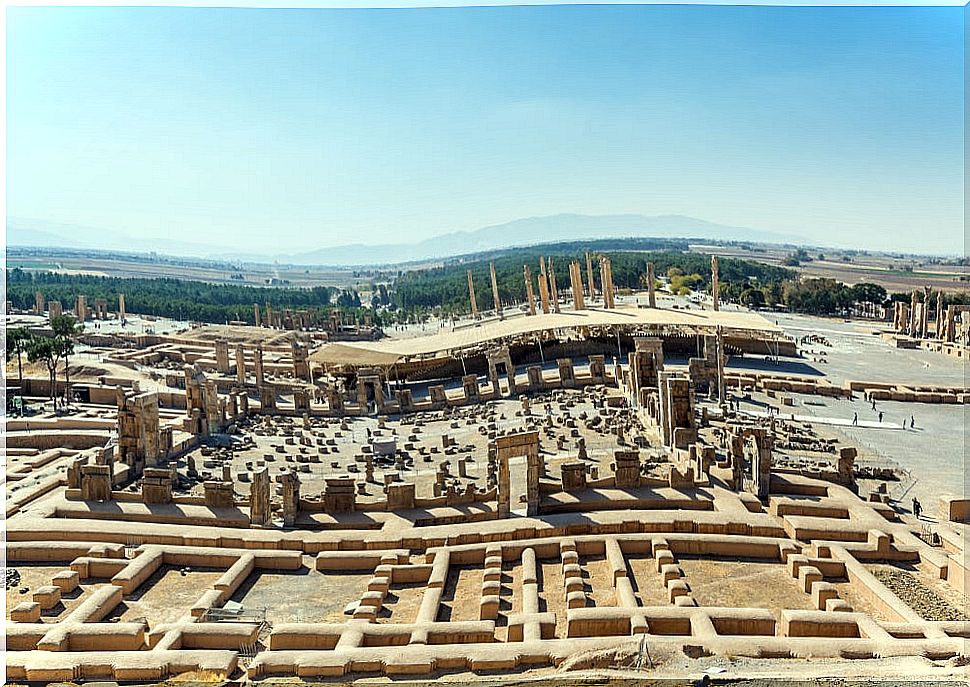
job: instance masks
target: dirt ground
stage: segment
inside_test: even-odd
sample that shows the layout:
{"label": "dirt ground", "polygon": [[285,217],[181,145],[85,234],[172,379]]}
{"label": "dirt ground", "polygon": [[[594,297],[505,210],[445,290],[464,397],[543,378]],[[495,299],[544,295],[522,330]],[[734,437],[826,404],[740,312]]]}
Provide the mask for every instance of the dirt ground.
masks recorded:
{"label": "dirt ground", "polygon": [[777,562],[708,560],[681,558],[678,563],[684,572],[698,606],[741,607],[763,608],[770,610],[778,617],[782,609],[810,610],[814,608],[809,595],[802,592],[784,565]]}
{"label": "dirt ground", "polygon": [[635,557],[627,556],[628,568],[634,584],[635,591],[641,606],[664,606],[669,605],[668,597],[660,575],[656,570],[656,561],[652,557],[646,556]]}
{"label": "dirt ground", "polygon": [[140,618],[147,618],[152,626],[178,621],[191,615],[191,608],[205,590],[210,588],[225,571],[221,570],[194,571],[182,575],[178,568],[164,565],[121,603],[111,616],[120,616],[121,621],[128,622]]}
{"label": "dirt ground", "polygon": [[333,573],[324,574],[305,566],[297,571],[281,573],[264,573],[257,571],[250,575],[233,596],[232,600],[253,608],[265,608],[267,620],[273,623],[292,622],[343,622],[348,617],[343,614],[345,606],[361,597],[372,575],[352,573],[341,574]]}

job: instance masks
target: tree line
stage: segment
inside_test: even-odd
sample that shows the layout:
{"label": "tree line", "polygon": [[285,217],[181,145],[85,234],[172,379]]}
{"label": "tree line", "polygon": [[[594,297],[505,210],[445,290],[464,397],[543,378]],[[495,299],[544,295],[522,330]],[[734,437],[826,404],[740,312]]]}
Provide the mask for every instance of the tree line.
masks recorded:
{"label": "tree line", "polygon": [[30,309],[35,305],[35,292],[40,291],[47,301],[58,300],[67,309],[72,308],[78,295],[84,295],[90,308],[99,297],[105,299],[109,310],[118,311],[118,294],[124,294],[127,312],[182,320],[215,323],[238,321],[254,324],[255,318],[253,304],[259,304],[262,311],[267,303],[274,309],[317,310],[325,319],[334,308],[352,315],[361,310],[360,295],[354,290],[320,286],[305,288],[258,287],[232,284],[217,284],[173,278],[131,278],[60,274],[52,272],[36,272],[15,268],[7,272],[7,298],[15,309]]}

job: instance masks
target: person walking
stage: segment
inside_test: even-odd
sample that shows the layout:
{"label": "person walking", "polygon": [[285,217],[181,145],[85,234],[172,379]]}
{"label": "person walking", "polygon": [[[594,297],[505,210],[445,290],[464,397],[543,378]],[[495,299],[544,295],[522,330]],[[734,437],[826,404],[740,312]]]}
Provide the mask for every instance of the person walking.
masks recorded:
{"label": "person walking", "polygon": [[919,519],[921,515],[922,510],[921,505],[918,499],[915,496],[912,501],[912,510],[916,518]]}
{"label": "person walking", "polygon": [[859,413],[855,412],[853,418],[852,423],[853,427],[858,425],[858,414]]}
{"label": "person walking", "polygon": [[881,424],[883,420],[883,415],[884,415],[882,411],[879,411],[878,416],[878,422]]}
{"label": "person walking", "polygon": [[910,428],[913,429],[915,428],[915,419],[914,414],[911,418]]}

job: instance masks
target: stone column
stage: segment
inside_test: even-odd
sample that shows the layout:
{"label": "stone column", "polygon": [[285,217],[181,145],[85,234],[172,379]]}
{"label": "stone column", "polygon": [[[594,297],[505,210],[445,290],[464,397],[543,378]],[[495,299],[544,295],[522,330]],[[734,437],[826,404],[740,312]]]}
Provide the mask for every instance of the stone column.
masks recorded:
{"label": "stone column", "polygon": [[34,313],[37,315],[42,315],[45,310],[45,304],[44,295],[38,290],[35,294],[35,298]]}
{"label": "stone column", "polygon": [[294,524],[299,511],[300,489],[300,481],[298,475],[292,472],[286,472],[281,474],[277,477],[277,481],[282,485],[283,495],[283,521],[284,527],[292,527]]}
{"label": "stone column", "polygon": [[250,492],[250,521],[252,525],[261,526],[266,524],[270,521],[271,515],[270,482],[268,467],[264,467],[253,474]]}
{"label": "stone column", "polygon": [[237,381],[244,386],[246,382],[246,373],[244,349],[242,344],[237,344],[235,349],[236,369],[236,373]]}
{"label": "stone column", "polygon": [[472,271],[468,269],[467,276],[471,309],[472,318],[479,319],[479,314],[474,285]]}
{"label": "stone column", "polygon": [[493,296],[494,306],[496,312],[500,319],[504,319],[504,312],[500,301],[494,264],[494,262],[490,262],[490,277]]}
{"label": "stone column", "polygon": [[260,326],[260,312],[259,305],[256,303],[253,304],[254,312],[254,326]]}
{"label": "stone column", "polygon": [[228,374],[230,370],[229,357],[228,351],[229,345],[228,341],[224,339],[215,340],[215,355],[217,371],[222,374]]}
{"label": "stone column", "polygon": [[716,331],[717,381],[718,404],[723,406],[726,399],[726,394],[724,378],[724,366],[725,360],[723,330],[719,324]]}
{"label": "stone column", "polygon": [[540,273],[538,277],[538,283],[542,312],[547,315],[550,311],[548,285],[548,281],[546,271],[544,258],[540,257]]}
{"label": "stone column", "polygon": [[86,297],[83,295],[78,295],[77,297],[75,309],[78,322],[82,323],[86,321],[87,315]]}
{"label": "stone column", "polygon": [[917,303],[918,305],[917,296],[917,291],[913,290],[911,294],[910,312],[908,329],[908,333],[911,337],[915,337],[917,334]]}
{"label": "stone column", "polygon": [[524,265],[524,276],[526,291],[526,297],[529,310],[529,315],[536,315],[535,298],[531,278],[531,274],[528,265]]}
{"label": "stone column", "polygon": [[49,321],[53,321],[57,317],[63,314],[63,307],[60,301],[56,300],[48,301],[48,313]]}
{"label": "stone column", "polygon": [[648,303],[650,308],[656,308],[655,283],[656,280],[654,263],[650,262],[647,266],[648,297]]}
{"label": "stone column", "polygon": [[595,296],[595,289],[594,274],[592,264],[592,259],[590,254],[588,251],[585,253],[588,282],[589,296],[592,302]]}
{"label": "stone column", "polygon": [[711,260],[712,288],[713,308],[715,311],[719,311],[719,274],[718,259],[716,255],[712,255]]}
{"label": "stone column", "polygon": [[601,260],[601,278],[604,301],[604,308],[609,309],[614,308],[614,293],[611,270],[611,263],[609,258],[603,257]]}
{"label": "stone column", "polygon": [[572,293],[574,306],[574,310],[581,310],[585,309],[585,304],[583,294],[582,280],[580,268],[578,262],[572,262],[569,267]]}
{"label": "stone column", "polygon": [[256,380],[257,387],[261,387],[265,383],[263,363],[263,353],[262,344],[257,344],[254,354],[254,360]]}
{"label": "stone column", "polygon": [[955,341],[955,317],[956,309],[954,305],[948,305],[946,311],[945,340],[951,343]]}
{"label": "stone column", "polygon": [[548,266],[550,281],[553,312],[560,313],[559,295],[557,287],[556,278],[551,256],[548,260]]}
{"label": "stone column", "polygon": [[936,320],[935,329],[936,339],[943,339],[943,328],[944,324],[943,315],[944,311],[943,304],[943,292],[941,289],[937,294],[937,299],[935,320]]}
{"label": "stone column", "polygon": [[924,290],[923,305],[921,314],[920,327],[920,338],[927,338],[928,334],[928,325],[930,304],[930,287],[925,285]]}
{"label": "stone column", "polygon": [[118,317],[123,323],[126,319],[125,294],[118,294]]}

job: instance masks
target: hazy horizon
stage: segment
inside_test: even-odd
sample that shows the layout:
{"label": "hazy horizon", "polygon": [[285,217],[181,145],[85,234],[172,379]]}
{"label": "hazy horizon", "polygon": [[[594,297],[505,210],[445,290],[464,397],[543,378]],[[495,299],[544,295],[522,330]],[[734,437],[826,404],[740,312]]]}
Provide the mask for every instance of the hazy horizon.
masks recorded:
{"label": "hazy horizon", "polygon": [[818,245],[939,254],[964,253],[963,8],[888,8],[685,6],[533,6],[442,9],[288,10],[167,8],[7,8],[7,217],[226,247],[237,253],[283,254],[343,245],[411,243],[524,218],[554,215],[684,215],[719,224],[801,237]]}

